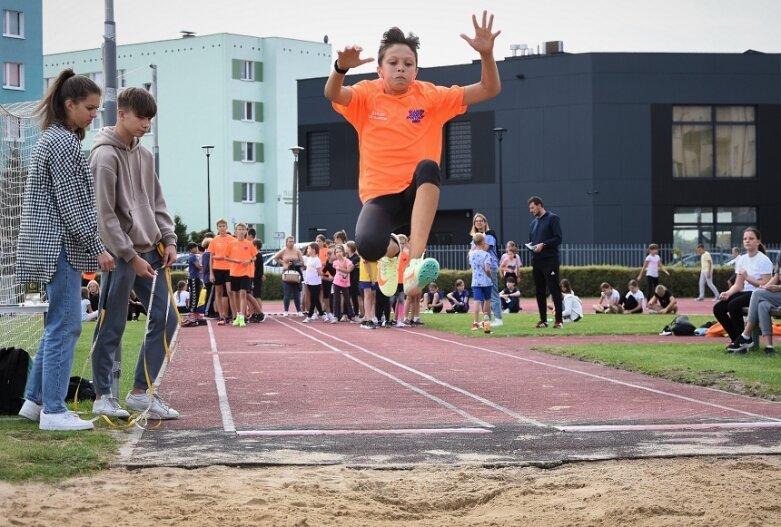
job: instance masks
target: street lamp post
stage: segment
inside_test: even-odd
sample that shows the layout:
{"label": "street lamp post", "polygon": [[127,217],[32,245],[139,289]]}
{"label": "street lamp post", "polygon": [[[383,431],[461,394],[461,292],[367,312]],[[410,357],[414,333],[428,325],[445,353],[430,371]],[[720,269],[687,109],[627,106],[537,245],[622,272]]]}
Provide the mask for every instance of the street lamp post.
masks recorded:
{"label": "street lamp post", "polygon": [[201,147],[204,151],[206,156],[207,164],[207,223],[207,230],[211,228],[211,217],[210,194],[210,155],[211,151],[215,147],[212,145],[202,145]]}
{"label": "street lamp post", "polygon": [[[502,147],[503,135],[509,130],[500,127],[492,129],[498,141],[499,157],[499,178],[498,176],[499,184],[499,237],[505,237],[506,240],[503,224],[504,218],[503,195],[503,162]],[[500,243],[498,239],[496,243]]]}
{"label": "street lamp post", "polygon": [[298,146],[289,147],[294,156],[293,179],[292,202],[292,212],[291,235],[298,241],[297,230],[297,213],[298,191],[298,171],[299,155],[305,148]]}

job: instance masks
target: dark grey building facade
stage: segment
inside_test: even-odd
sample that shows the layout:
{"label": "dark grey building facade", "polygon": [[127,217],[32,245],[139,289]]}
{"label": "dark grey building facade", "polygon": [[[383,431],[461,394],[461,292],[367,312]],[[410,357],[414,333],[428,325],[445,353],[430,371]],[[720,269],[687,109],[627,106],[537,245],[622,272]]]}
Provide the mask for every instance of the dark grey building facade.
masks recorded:
{"label": "dark grey building facade", "polygon": [[[781,55],[748,52],[741,54],[658,54],[612,53],[563,54],[510,57],[498,62],[504,90],[496,99],[472,107],[444,128],[441,201],[429,243],[465,243],[474,211],[486,214],[493,229],[503,225],[502,240],[525,241],[530,219],[526,200],[533,194],[542,197],[547,208],[561,215],[566,243],[667,243],[689,250],[700,241],[712,246],[727,247],[738,244],[743,227],[756,224],[767,242],[781,242],[781,224],[778,220],[781,191]],[[300,238],[345,228],[351,236],[360,207],[357,194],[358,158],[356,134],[323,96],[324,77],[299,81],[299,144],[306,148],[299,161]],[[475,83],[480,77],[480,63],[421,69],[417,79],[445,85]],[[501,168],[496,128],[506,128],[501,143]],[[347,85],[375,75],[347,76]]]}

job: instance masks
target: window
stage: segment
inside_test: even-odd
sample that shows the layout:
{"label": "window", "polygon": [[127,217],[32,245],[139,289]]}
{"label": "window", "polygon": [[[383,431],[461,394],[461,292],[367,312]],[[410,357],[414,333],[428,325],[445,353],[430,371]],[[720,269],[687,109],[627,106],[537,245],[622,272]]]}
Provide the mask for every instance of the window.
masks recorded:
{"label": "window", "polygon": [[25,13],[11,10],[4,10],[3,25],[3,36],[7,37],[24,38],[24,14]]}
{"label": "window", "polygon": [[672,148],[673,152],[673,178],[756,178],[756,130],[755,107],[749,106],[673,106]]}
{"label": "window", "polygon": [[124,69],[121,69],[117,70],[117,88],[121,89],[122,88],[126,88],[127,86],[126,75],[126,70]]}
{"label": "window", "polygon": [[94,72],[88,74],[88,77],[96,83],[99,87],[104,88],[104,80],[103,72]]}
{"label": "window", "polygon": [[242,120],[247,121],[254,121],[254,103],[246,100],[243,104],[243,115]]}
{"label": "window", "polygon": [[253,61],[248,61],[244,60],[246,61],[241,61],[241,73],[240,80],[246,80],[250,81],[254,80],[254,65]]}
{"label": "window", "polygon": [[44,78],[43,83],[43,90],[44,94],[47,92],[50,86],[54,79],[54,78],[49,77],[51,78]]}
{"label": "window", "polygon": [[24,64],[7,62],[3,64],[3,88],[10,89],[15,89],[24,90]]}
{"label": "window", "polygon": [[247,162],[255,162],[255,144],[251,142],[241,142],[242,161]]}
{"label": "window", "polygon": [[312,132],[307,134],[307,148],[305,151],[307,158],[307,165],[306,182],[307,186],[318,187],[326,187],[330,186],[330,158],[329,153],[330,147],[329,136],[327,132]]}
{"label": "window", "polygon": [[242,192],[241,199],[242,203],[256,203],[255,188],[255,183],[242,183]]}
{"label": "window", "polygon": [[445,131],[445,146],[446,150],[445,161],[445,179],[453,181],[472,180],[472,125],[471,121],[455,121],[447,124]]}
{"label": "window", "polygon": [[708,247],[716,248],[727,251],[734,246],[742,247],[742,234],[746,227],[753,226],[757,224],[757,213],[755,207],[679,207],[674,209],[674,217],[673,236],[674,246],[686,252],[694,251],[698,243],[702,243]]}

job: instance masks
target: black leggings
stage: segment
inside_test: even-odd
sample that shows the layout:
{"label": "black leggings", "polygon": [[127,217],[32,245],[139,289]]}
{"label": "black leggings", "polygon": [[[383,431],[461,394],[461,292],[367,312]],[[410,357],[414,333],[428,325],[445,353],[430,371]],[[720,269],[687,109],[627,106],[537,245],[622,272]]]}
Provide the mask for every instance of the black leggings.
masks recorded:
{"label": "black leggings", "polygon": [[408,234],[412,211],[418,187],[423,184],[430,183],[440,187],[440,169],[436,162],[429,160],[421,160],[414,171],[412,182],[409,187],[400,193],[381,196],[370,199],[364,203],[356,224],[355,237],[358,252],[365,260],[373,262],[377,261],[387,253],[391,233],[403,232]]}
{"label": "black leggings", "polygon": [[734,294],[726,300],[722,300],[716,303],[713,308],[713,312],[715,317],[729,335],[731,342],[736,342],[738,338],[745,328],[743,314],[743,307],[748,307],[750,303],[752,292],[743,291]]}
{"label": "black leggings", "polygon": [[324,316],[324,311],[321,304],[320,300],[320,296],[321,284],[311,285],[307,283],[307,287],[309,292],[309,310],[308,315],[311,319],[316,309],[320,316]]}

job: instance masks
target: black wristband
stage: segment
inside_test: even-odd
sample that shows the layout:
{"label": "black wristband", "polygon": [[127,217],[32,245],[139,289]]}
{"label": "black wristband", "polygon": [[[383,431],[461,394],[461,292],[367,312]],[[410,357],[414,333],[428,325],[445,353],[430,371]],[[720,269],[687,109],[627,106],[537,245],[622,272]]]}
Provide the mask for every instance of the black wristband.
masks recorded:
{"label": "black wristband", "polygon": [[337,73],[341,74],[345,75],[344,74],[348,73],[348,72],[350,68],[344,69],[339,68],[338,63],[338,59],[336,59],[334,63],[334,69]]}

